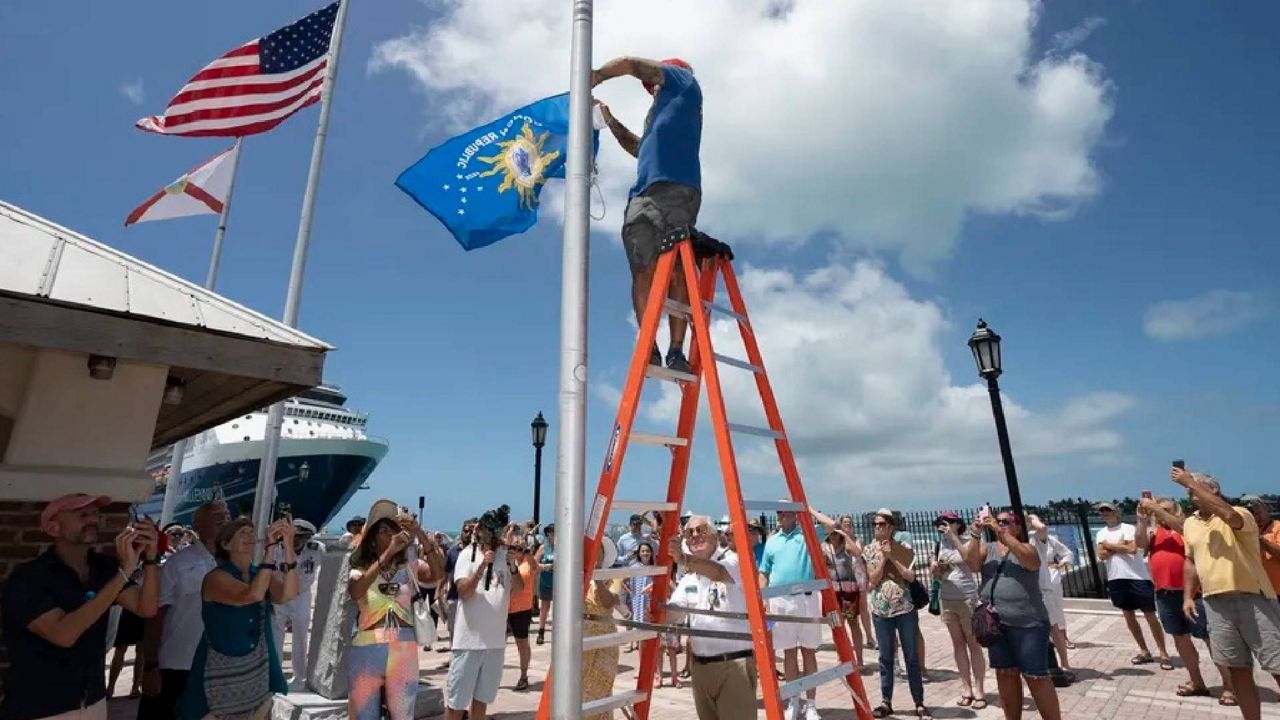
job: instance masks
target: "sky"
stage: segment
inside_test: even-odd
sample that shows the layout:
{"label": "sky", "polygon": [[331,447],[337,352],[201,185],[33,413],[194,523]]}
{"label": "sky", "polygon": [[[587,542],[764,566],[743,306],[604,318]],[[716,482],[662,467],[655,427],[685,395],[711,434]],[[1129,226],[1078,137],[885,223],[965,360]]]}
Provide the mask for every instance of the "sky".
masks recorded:
{"label": "sky", "polygon": [[[657,0],[596,5],[594,63],[620,55],[686,58],[705,94],[701,228],[734,246],[738,275],[811,504],[833,511],[970,507],[1007,498],[988,398],[965,343],[980,316],[1003,336],[1005,406],[1024,500],[1172,493],[1166,470],[1174,457],[1218,476],[1228,494],[1274,490],[1280,395],[1274,359],[1280,348],[1276,182],[1280,165],[1278,8],[1265,4],[1231,9],[1197,2],[878,0],[838,3],[809,0]],[[359,512],[383,495],[408,504],[427,496],[427,525],[446,528],[505,501],[517,518],[531,514],[533,462],[528,423],[541,410],[552,425],[544,460],[543,518],[553,515],[557,452],[562,192],[554,180],[543,195],[541,222],[525,234],[469,254],[392,183],[399,172],[446,138],[568,86],[570,3],[539,0],[351,0],[301,307],[301,329],[335,345],[324,374],[392,445],[386,460],[338,518]],[[159,137],[133,129],[134,119],[156,113],[197,69],[223,52],[318,9],[316,0],[155,5],[89,4],[70,15],[54,3],[10,0],[0,10],[0,129],[0,197],[198,283],[204,278],[216,218],[208,216],[122,227],[124,215],[158,188],[230,144],[230,140]],[[218,291],[276,318],[282,309],[317,112],[314,106],[244,144]],[[591,245],[586,496],[592,498],[635,334],[618,231],[635,162],[604,137]],[[685,506],[718,516],[726,507],[704,402]],[[669,461],[659,449],[635,445],[627,455],[618,498],[662,497]],[[773,448],[746,439],[736,445],[748,500],[785,496]],[[597,89],[621,119],[638,131],[648,100],[638,83],[619,78]],[[656,386],[646,390],[636,425],[642,431],[672,433],[678,398]],[[730,420],[754,425],[762,413],[749,376],[723,372]],[[732,326],[716,324],[711,338],[721,352],[742,357]]]}

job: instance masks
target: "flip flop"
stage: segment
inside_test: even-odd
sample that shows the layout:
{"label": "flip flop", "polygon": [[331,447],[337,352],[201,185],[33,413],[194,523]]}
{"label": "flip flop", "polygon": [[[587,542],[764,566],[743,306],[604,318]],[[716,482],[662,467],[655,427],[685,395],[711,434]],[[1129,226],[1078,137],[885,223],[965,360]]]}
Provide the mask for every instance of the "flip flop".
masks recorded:
{"label": "flip flop", "polygon": [[975,696],[963,695],[956,701],[956,705],[963,707],[968,707],[975,702]]}
{"label": "flip flop", "polygon": [[1224,690],[1218,700],[1218,704],[1222,706],[1238,706],[1233,692],[1229,690]]}
{"label": "flip flop", "polygon": [[1169,671],[1173,670],[1174,666],[1169,659],[1165,658],[1160,660],[1159,666],[1162,670]]}
{"label": "flip flop", "polygon": [[978,710],[985,709],[988,705],[987,701],[981,697],[976,697],[972,705],[972,710]]}
{"label": "flip flop", "polygon": [[1189,682],[1178,687],[1175,694],[1180,697],[1210,697],[1211,694],[1207,687],[1202,686],[1198,687]]}
{"label": "flip flop", "polygon": [[1133,657],[1131,660],[1131,665],[1140,665],[1153,663],[1156,660],[1150,654],[1146,655],[1140,654]]}

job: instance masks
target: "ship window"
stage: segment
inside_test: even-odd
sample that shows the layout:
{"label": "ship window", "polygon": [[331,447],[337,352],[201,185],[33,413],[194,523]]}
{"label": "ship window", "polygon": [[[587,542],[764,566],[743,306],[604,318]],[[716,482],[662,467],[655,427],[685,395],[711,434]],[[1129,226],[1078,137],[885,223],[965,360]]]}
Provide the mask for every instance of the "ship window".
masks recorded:
{"label": "ship window", "polygon": [[293,422],[295,425],[300,423],[298,419],[294,419]]}
{"label": "ship window", "polygon": [[238,429],[238,423],[233,423],[232,428],[234,429]]}
{"label": "ship window", "polygon": [[244,436],[244,441],[246,442],[250,441],[250,436]]}

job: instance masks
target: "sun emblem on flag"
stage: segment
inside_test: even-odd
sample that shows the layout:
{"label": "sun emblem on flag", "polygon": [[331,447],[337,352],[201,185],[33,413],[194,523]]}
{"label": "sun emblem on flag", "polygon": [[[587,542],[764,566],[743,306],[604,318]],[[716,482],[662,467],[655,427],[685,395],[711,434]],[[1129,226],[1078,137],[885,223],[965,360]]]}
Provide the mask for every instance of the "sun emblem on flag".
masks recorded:
{"label": "sun emblem on flag", "polygon": [[164,192],[171,195],[178,195],[184,193],[188,185],[189,180],[185,177],[172,183],[164,188]]}
{"label": "sun emblem on flag", "polygon": [[499,193],[514,188],[519,194],[522,207],[532,209],[537,202],[537,187],[546,181],[545,172],[548,166],[560,156],[560,151],[544,153],[543,149],[550,133],[544,132],[536,136],[527,121],[515,138],[498,143],[499,154],[493,156],[477,158],[493,166],[479,177],[501,175],[503,179],[498,188]]}

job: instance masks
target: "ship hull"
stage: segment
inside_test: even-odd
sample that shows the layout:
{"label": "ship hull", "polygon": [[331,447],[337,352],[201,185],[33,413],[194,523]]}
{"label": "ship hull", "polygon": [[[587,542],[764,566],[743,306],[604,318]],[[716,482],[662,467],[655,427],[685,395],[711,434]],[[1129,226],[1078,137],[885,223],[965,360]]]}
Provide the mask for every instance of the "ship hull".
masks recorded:
{"label": "ship hull", "polygon": [[[370,476],[387,451],[385,442],[366,439],[318,439],[296,440],[283,439],[281,443],[275,478],[277,503],[287,503],[294,517],[308,520],[319,528],[325,526]],[[195,508],[213,499],[225,499],[233,516],[251,514],[264,447],[263,441],[248,441],[214,447],[204,452],[194,453],[185,459],[178,487],[179,496],[172,521],[190,525]],[[137,509],[153,518],[160,518],[164,500],[163,492],[159,492]]]}

